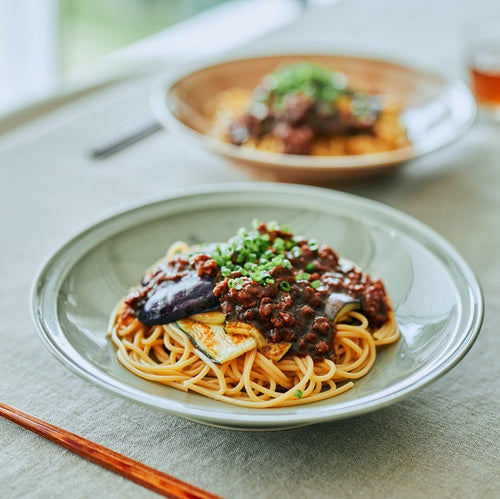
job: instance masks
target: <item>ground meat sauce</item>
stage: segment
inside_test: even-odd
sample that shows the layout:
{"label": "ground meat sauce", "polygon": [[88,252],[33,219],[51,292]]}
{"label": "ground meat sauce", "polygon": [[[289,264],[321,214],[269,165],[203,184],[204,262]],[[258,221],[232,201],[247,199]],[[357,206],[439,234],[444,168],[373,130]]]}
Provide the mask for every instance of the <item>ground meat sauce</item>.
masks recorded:
{"label": "ground meat sauce", "polygon": [[[298,64],[283,68],[272,75],[267,75],[254,90],[254,98],[248,111],[236,117],[229,127],[229,139],[233,144],[241,145],[250,139],[260,140],[267,135],[273,136],[282,142],[284,154],[309,154],[317,138],[327,138],[335,136],[344,136],[348,137],[359,134],[375,135],[375,125],[381,114],[381,102],[379,96],[359,93],[345,87],[343,82],[334,84],[335,76],[330,71],[314,65]],[[304,71],[310,75],[304,80]]]}
{"label": "ground meat sauce", "polygon": [[[327,138],[335,136],[349,137],[359,134],[375,136],[375,124],[380,114],[380,102],[376,97],[365,98],[371,108],[362,117],[333,110],[327,113],[321,112],[321,107],[311,99],[302,94],[298,94],[292,99],[286,99],[283,105],[285,112],[277,112],[271,105],[265,115],[255,115],[251,110],[236,118],[231,124],[229,130],[229,140],[236,145],[240,145],[252,138],[258,140],[267,135],[272,135],[281,140],[283,147],[283,152],[287,154],[310,154],[315,141],[320,138]],[[305,102],[308,107],[305,113],[298,113],[296,108],[303,109]]]}
{"label": "ground meat sauce", "polygon": [[[382,282],[353,267],[346,268],[340,264],[338,256],[329,246],[312,244],[306,239],[294,239],[291,233],[279,230],[269,230],[265,223],[257,227],[259,234],[267,234],[270,246],[277,239],[294,242],[294,249],[282,253],[292,265],[277,265],[269,270],[269,282],[262,285],[240,271],[234,271],[223,277],[220,267],[210,255],[200,254],[190,258],[178,257],[151,272],[144,277],[141,288],[130,294],[126,301],[130,308],[136,312],[159,284],[168,280],[178,280],[189,274],[196,273],[201,278],[211,278],[214,284],[213,293],[219,301],[221,311],[227,315],[226,321],[246,322],[254,326],[271,342],[291,342],[292,346],[287,354],[303,356],[310,355],[315,359],[334,358],[333,341],[336,329],[333,319],[326,316],[325,305],[331,293],[341,293],[360,301],[360,310],[368,319],[374,329],[387,322],[390,309]],[[240,281],[238,289],[230,286],[231,281]]]}

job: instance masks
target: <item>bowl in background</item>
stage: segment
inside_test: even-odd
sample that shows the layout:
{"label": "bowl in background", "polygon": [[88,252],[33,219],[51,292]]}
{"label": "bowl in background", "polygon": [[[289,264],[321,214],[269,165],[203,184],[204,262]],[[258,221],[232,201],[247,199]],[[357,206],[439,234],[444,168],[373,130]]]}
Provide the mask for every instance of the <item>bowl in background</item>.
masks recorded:
{"label": "bowl in background", "polygon": [[[409,160],[438,149],[449,144],[463,135],[474,121],[476,110],[474,98],[465,84],[458,81],[451,81],[439,76],[390,62],[360,57],[318,54],[287,54],[226,61],[198,69],[178,77],[166,79],[158,83],[152,93],[152,107],[157,117],[166,128],[179,136],[226,158],[259,180],[274,180],[303,183],[318,183],[363,177],[386,172]],[[230,144],[210,135],[211,119],[207,111],[207,103],[222,91],[235,87],[253,89],[264,75],[274,71],[281,65],[295,62],[314,62],[345,74],[349,81],[368,84],[370,88],[377,88],[379,93],[397,101],[402,109],[402,120],[408,131],[408,135],[412,145],[390,151],[356,155],[330,156],[316,156],[268,152]]]}

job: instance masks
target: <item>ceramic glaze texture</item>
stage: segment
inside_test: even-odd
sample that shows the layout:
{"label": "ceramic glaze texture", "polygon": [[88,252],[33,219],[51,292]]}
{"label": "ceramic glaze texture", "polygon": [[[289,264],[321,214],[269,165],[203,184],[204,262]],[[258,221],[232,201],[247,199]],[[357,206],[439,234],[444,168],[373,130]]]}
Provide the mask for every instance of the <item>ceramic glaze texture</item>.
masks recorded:
{"label": "ceramic glaze texture", "polygon": [[[233,428],[273,429],[290,427],[343,418],[377,409],[398,400],[443,374],[465,355],[478,333],[483,313],[482,297],[477,281],[468,266],[446,241],[421,223],[389,207],[347,194],[320,189],[282,184],[237,184],[187,193],[135,208],[98,223],[69,242],[52,257],[39,275],[33,294],[33,313],[44,342],[63,363],[88,380],[117,394],[168,412],[204,423]],[[379,349],[375,365],[369,374],[356,382],[353,389],[333,399],[297,407],[268,409],[249,409],[226,404],[143,380],[124,369],[115,358],[114,348],[107,337],[108,323],[114,306],[141,277],[145,269],[162,256],[170,244],[181,239],[190,244],[225,240],[241,226],[249,226],[253,218],[272,220],[291,227],[295,233],[330,244],[341,256],[354,262],[371,275],[382,279],[395,310],[402,337],[398,343]]]}

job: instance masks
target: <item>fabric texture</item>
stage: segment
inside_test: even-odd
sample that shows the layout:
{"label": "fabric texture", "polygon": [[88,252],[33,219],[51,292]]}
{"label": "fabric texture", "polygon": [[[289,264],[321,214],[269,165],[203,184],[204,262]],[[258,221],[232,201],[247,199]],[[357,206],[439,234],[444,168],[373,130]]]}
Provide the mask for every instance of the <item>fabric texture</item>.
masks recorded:
{"label": "fabric texture", "polygon": [[[106,216],[149,199],[165,195],[182,186],[249,179],[221,159],[190,146],[163,131],[106,160],[95,163],[86,154],[86,147],[110,130],[144,117],[153,78],[149,77],[111,87],[74,102],[0,138],[0,236],[2,288],[0,334],[0,400],[50,422],[212,492],[229,498],[348,497],[496,497],[500,494],[499,403],[500,242],[499,231],[500,195],[500,130],[482,114],[470,132],[456,144],[407,165],[392,175],[339,188],[384,202],[421,220],[445,236],[468,261],[481,281],[487,308],[481,333],[468,355],[449,373],[402,402],[364,416],[285,431],[265,432],[239,432],[210,427],[158,412],[107,393],[67,370],[43,347],[30,318],[30,294],[35,275],[52,252],[83,229]],[[360,50],[403,56],[408,64],[426,62],[427,66],[451,77],[460,73],[460,24],[467,18],[465,7],[454,2],[354,0],[307,13],[291,28],[271,35],[244,50],[291,50],[300,46],[333,51]],[[115,498],[156,497],[151,492],[0,418],[0,497],[100,497]]]}

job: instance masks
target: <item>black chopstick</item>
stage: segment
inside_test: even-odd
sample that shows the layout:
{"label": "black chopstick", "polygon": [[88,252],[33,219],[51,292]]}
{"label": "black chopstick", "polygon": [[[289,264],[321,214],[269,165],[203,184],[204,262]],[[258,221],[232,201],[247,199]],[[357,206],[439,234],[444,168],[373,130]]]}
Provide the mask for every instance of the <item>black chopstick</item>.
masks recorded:
{"label": "black chopstick", "polygon": [[105,139],[100,143],[94,145],[89,148],[89,154],[92,159],[104,159],[132,145],[150,135],[162,129],[162,125],[155,119],[151,119],[146,122],[136,124],[127,130],[124,131],[117,136]]}

